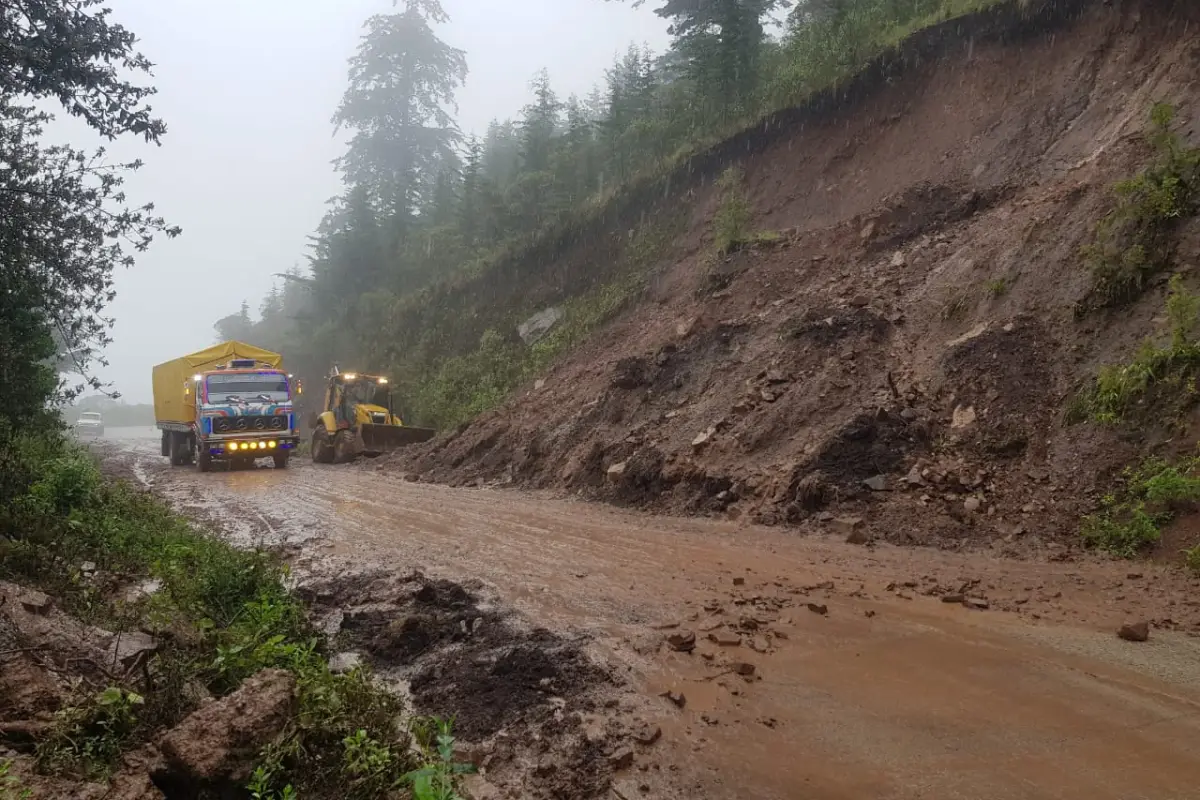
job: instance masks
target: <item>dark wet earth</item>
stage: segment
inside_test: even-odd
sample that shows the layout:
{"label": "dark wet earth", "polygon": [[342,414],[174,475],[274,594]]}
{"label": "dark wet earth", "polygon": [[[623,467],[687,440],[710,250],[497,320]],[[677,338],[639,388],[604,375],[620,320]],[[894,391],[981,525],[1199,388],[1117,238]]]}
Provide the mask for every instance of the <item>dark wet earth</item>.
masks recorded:
{"label": "dark wet earth", "polygon": [[[1200,786],[1200,583],[1180,571],[1153,565],[1095,561],[1025,562],[929,550],[856,546],[803,532],[697,520],[639,516],[604,507],[499,489],[453,489],[407,482],[370,464],[317,466],[298,458],[291,468],[209,473],[167,466],[153,431],[109,431],[108,461],[239,543],[279,549],[293,566],[300,587],[338,648],[369,661],[411,696],[420,711],[457,714],[458,729],[484,768],[478,796],[737,798],[909,798],[1126,800],[1195,797]],[[1154,624],[1150,641],[1135,644],[1115,637],[1118,625],[1142,619]]]}

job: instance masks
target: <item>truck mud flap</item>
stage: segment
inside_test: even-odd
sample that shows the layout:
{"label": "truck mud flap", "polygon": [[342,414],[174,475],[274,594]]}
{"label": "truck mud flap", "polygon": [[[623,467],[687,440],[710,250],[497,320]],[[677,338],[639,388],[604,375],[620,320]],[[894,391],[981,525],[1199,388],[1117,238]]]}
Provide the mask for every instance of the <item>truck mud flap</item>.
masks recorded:
{"label": "truck mud flap", "polygon": [[379,454],[409,445],[428,441],[436,436],[436,431],[432,429],[411,427],[368,424],[362,424],[360,430],[364,454],[369,455]]}

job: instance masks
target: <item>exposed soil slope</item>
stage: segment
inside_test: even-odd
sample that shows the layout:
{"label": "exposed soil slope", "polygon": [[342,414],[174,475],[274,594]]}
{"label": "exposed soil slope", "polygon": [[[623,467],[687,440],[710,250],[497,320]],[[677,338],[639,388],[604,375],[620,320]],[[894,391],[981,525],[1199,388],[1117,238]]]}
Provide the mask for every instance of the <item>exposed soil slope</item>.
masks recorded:
{"label": "exposed soil slope", "polygon": [[[726,515],[775,524],[861,515],[867,536],[947,546],[984,542],[1022,551],[1056,546],[1118,469],[1145,446],[1091,427],[1062,425],[1063,402],[1101,365],[1125,357],[1140,339],[1161,329],[1162,292],[1157,287],[1131,308],[1078,320],[1072,311],[1091,283],[1077,252],[1112,203],[1111,184],[1136,172],[1149,156],[1142,135],[1152,103],[1165,100],[1180,109],[1180,131],[1192,141],[1200,115],[1196,5],[1155,0],[1058,2],[1021,14],[1016,3],[923,33],[837,101],[827,97],[722,152],[741,158],[757,229],[785,232],[778,245],[743,250],[713,267],[710,228],[717,198],[704,186],[679,198],[695,203],[691,226],[638,305],[497,410],[454,433],[384,463],[422,480],[454,484],[495,483],[562,490],[623,505],[663,511]],[[1178,256],[1185,266],[1200,257],[1200,230],[1185,229]]]}

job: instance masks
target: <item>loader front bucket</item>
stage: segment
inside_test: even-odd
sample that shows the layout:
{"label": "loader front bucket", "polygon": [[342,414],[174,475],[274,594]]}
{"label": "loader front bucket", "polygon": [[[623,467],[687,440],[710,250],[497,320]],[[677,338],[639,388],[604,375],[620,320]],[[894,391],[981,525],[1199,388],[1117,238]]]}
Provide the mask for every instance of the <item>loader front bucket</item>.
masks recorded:
{"label": "loader front bucket", "polygon": [[373,424],[365,423],[360,426],[363,448],[363,454],[369,456],[379,455],[404,446],[424,442],[433,438],[437,434],[433,429],[402,426]]}

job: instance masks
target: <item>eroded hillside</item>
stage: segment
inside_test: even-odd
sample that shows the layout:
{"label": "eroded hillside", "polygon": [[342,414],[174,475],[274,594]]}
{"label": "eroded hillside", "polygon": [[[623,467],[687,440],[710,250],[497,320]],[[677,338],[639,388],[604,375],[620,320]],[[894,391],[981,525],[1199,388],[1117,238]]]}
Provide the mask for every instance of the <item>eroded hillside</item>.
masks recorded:
{"label": "eroded hillside", "polygon": [[[1164,286],[1171,270],[1158,271],[1136,300],[1087,312],[1097,278],[1079,254],[1114,204],[1113,183],[1139,173],[1156,156],[1145,135],[1154,104],[1167,102],[1179,112],[1171,127],[1183,142],[1194,141],[1200,106],[1195,81],[1200,45],[1194,34],[1200,12],[1188,3],[1132,1],[1009,4],[923,32],[866,71],[858,82],[777,117],[697,160],[693,185],[680,187],[654,213],[687,207],[688,227],[654,271],[637,304],[493,412],[390,465],[419,480],[548,488],[650,510],[724,515],[767,523],[823,523],[860,536],[952,547],[973,541],[1019,550],[1062,547],[1120,470],[1167,436],[1159,428],[1065,423],[1066,408],[1103,365],[1128,360],[1142,338],[1165,333]],[[743,191],[751,212],[744,247],[717,256],[714,231]],[[1200,255],[1200,228],[1186,221],[1171,227],[1171,266],[1185,272]],[[743,172],[740,188],[717,191],[714,177],[731,165]],[[586,252],[572,252],[561,265],[586,264]]]}

